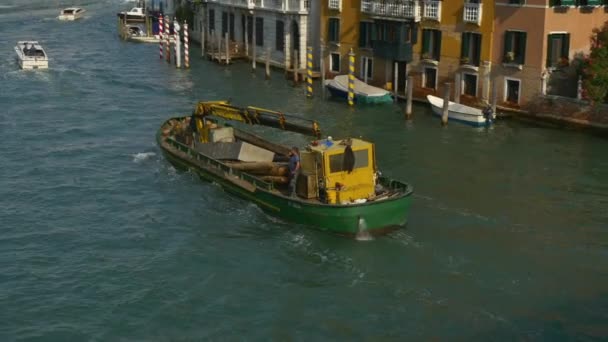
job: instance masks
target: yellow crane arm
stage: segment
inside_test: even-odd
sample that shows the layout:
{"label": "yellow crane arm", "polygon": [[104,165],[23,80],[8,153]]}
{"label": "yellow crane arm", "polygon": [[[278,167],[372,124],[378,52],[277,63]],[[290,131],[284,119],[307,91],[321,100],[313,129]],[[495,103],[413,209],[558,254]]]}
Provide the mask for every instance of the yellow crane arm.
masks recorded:
{"label": "yellow crane arm", "polygon": [[319,138],[321,134],[319,124],[315,121],[284,114],[284,113],[251,106],[245,107],[240,107],[232,105],[227,101],[208,101],[206,102],[199,102],[195,108],[194,115],[203,118],[206,116],[213,116],[229,120],[241,122],[252,125],[263,125],[312,136]]}

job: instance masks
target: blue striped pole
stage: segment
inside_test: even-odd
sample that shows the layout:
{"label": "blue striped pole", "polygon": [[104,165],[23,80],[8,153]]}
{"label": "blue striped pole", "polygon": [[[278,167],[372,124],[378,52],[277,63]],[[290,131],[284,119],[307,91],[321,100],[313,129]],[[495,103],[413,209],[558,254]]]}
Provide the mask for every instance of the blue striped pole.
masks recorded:
{"label": "blue striped pole", "polygon": [[348,80],[348,102],[349,106],[353,106],[354,104],[354,99],[355,77],[355,55],[352,49],[352,47],[349,53],[349,59]]}
{"label": "blue striped pole", "polygon": [[313,82],[312,75],[313,61],[312,63],[313,56],[312,51],[312,47],[308,47],[307,50],[307,97],[310,97],[309,98],[313,96],[313,86],[312,88]]}

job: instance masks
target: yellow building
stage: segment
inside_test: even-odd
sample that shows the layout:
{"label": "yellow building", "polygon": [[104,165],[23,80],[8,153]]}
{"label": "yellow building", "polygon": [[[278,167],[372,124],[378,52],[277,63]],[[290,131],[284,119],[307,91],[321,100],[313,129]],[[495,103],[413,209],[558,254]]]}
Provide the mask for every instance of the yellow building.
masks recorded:
{"label": "yellow building", "polygon": [[453,0],[451,1],[424,1],[421,15],[420,28],[420,44],[415,47],[415,57],[409,73],[415,77],[415,87],[425,93],[432,93],[441,90],[445,82],[453,83],[452,90],[455,97],[462,95],[474,103],[476,99],[489,100],[490,94],[490,88],[494,19],[494,0]]}
{"label": "yellow building", "polygon": [[489,99],[493,36],[494,0],[453,0],[447,1],[425,0],[321,0],[321,33],[326,46],[325,57],[325,69],[330,74],[346,74],[348,69],[348,53],[352,47],[356,55],[356,77],[376,86],[389,87],[400,95],[405,95],[407,76],[414,76],[417,93],[439,93],[445,81],[453,83],[453,92],[484,100]]}

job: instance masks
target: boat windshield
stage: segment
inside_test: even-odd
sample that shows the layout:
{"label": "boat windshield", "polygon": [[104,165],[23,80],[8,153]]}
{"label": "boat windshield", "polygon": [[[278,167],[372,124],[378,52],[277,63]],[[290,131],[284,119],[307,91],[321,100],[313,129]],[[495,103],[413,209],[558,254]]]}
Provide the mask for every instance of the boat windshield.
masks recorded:
{"label": "boat windshield", "polygon": [[63,11],[63,14],[73,14],[74,10],[70,9],[67,9]]}

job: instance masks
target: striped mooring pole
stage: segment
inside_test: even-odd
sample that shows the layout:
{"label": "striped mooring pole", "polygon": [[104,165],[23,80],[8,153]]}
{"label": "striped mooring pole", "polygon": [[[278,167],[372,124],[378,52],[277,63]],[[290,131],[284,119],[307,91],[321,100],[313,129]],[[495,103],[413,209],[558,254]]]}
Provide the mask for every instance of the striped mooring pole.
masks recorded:
{"label": "striped mooring pole", "polygon": [[189,39],[188,24],[186,20],[184,20],[183,28],[184,40],[184,66],[185,68],[189,68]]}
{"label": "striped mooring pole", "polygon": [[349,106],[353,106],[354,104],[354,96],[355,78],[354,73],[355,75],[355,55],[352,49],[351,47],[351,49],[348,56],[349,56],[348,73],[348,102]]}
{"label": "striped mooring pole", "polygon": [[159,23],[159,53],[160,59],[163,59],[163,18],[162,13],[159,17],[158,21]]}
{"label": "striped mooring pole", "polygon": [[177,59],[182,57],[178,54],[178,47],[179,49],[178,41],[180,38],[179,34],[179,30],[175,28],[179,28],[179,22],[178,24],[177,18],[174,17],[173,21],[174,25],[174,31],[173,35],[174,41],[174,59],[175,65],[179,67],[180,62]]}
{"label": "striped mooring pole", "polygon": [[166,58],[167,62],[170,63],[171,57],[170,58],[171,53],[170,46],[170,37],[169,22],[169,18],[167,17],[165,21],[164,37],[166,38],[165,44]]}
{"label": "striped mooring pole", "polygon": [[307,97],[312,97],[313,95],[313,86],[312,72],[313,64],[312,60],[313,58],[312,47],[307,47]]}

